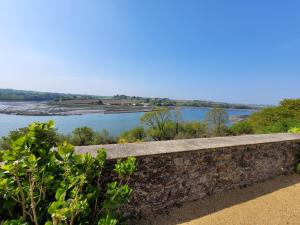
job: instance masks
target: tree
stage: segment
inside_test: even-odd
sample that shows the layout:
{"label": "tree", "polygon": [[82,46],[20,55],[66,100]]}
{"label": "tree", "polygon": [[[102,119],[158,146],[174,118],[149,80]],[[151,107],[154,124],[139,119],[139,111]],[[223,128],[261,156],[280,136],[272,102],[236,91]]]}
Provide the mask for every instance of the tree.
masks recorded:
{"label": "tree", "polygon": [[254,130],[250,122],[248,121],[241,121],[236,123],[235,123],[231,126],[230,126],[229,130],[232,135],[236,135],[249,134],[253,134],[254,132]]}
{"label": "tree", "polygon": [[111,136],[108,130],[104,129],[102,130],[97,134],[96,132],[95,137],[96,135],[95,139],[94,144],[113,144],[117,143],[117,141],[115,137]]}
{"label": "tree", "polygon": [[169,128],[170,130],[170,125],[172,122],[172,116],[170,110],[165,108],[160,108],[152,112],[148,112],[143,115],[140,120],[142,124],[144,124],[149,127],[149,133],[151,137],[155,140],[166,140],[170,139]]}
{"label": "tree", "polygon": [[181,139],[198,138],[207,136],[206,131],[206,127],[204,123],[198,122],[184,122],[186,123],[181,123],[180,126],[179,134],[174,138],[177,139]]}
{"label": "tree", "polygon": [[146,135],[145,131],[143,127],[137,127],[135,128],[131,129],[133,130],[126,131],[120,134],[119,139],[119,143],[129,143],[143,141],[145,139]]}
{"label": "tree", "polygon": [[97,134],[90,128],[88,127],[80,127],[78,128],[77,128],[73,131],[71,136],[71,140],[70,140],[73,145],[81,146],[86,145],[90,145],[95,144],[95,139]]}
{"label": "tree", "polygon": [[227,112],[223,109],[219,108],[212,108],[206,115],[206,120],[210,133],[211,133],[216,136],[221,136],[226,134],[226,125],[229,121],[229,116]]}

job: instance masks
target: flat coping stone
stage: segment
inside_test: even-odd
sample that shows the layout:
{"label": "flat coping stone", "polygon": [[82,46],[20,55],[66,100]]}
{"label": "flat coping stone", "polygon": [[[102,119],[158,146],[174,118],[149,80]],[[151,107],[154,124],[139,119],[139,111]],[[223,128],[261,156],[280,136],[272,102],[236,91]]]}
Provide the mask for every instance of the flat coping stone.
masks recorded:
{"label": "flat coping stone", "polygon": [[143,142],[123,144],[96,145],[84,146],[76,146],[75,151],[82,154],[89,153],[95,156],[98,149],[103,148],[107,150],[107,155],[109,159],[114,159],[125,158],[131,156],[140,156],[153,155],[183,152],[204,150],[221,148],[239,146],[260,144],[269,143],[283,142],[288,141],[300,141],[300,134],[279,133],[281,134],[273,134],[251,135],[234,136],[220,137],[206,138],[188,139],[177,140],[161,141]]}

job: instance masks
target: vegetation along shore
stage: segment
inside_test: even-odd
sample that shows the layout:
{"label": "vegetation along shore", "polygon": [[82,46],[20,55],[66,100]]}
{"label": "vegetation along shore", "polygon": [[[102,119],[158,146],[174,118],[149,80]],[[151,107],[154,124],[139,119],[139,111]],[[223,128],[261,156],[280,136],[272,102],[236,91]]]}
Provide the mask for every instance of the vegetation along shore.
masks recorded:
{"label": "vegetation along shore", "polygon": [[140,112],[148,112],[153,110],[158,107],[165,107],[173,110],[176,107],[207,107],[211,108],[215,107],[229,109],[252,109],[256,110],[261,108],[264,106],[258,105],[236,104],[197,100],[174,100],[167,98],[152,98],[122,95],[108,96],[81,95],[75,94],[53,93],[43,92],[27,91],[7,89],[0,89],[0,113],[4,114],[27,115],[78,115],[96,113],[117,113]]}
{"label": "vegetation along shore", "polygon": [[[253,134],[290,132],[298,132],[300,125],[300,99],[286,99],[281,102],[279,106],[275,107],[268,107],[254,113],[248,117],[236,119],[236,122],[231,125],[228,124],[229,118],[228,114],[224,109],[218,108],[212,108],[206,115],[205,121],[197,121],[189,122],[183,121],[179,110],[170,110],[167,108],[158,108],[154,111],[144,113],[140,119],[140,126],[134,128],[130,130],[123,132],[118,136],[113,136],[105,129],[97,133],[92,129],[88,127],[79,127],[73,130],[71,134],[67,135],[63,135],[54,130],[48,135],[48,139],[60,143],[66,140],[74,145],[93,145],[102,144],[125,143],[148,141],[154,141],[180,139],[223,136],[234,135]],[[14,131],[11,131],[9,135],[1,138],[0,144],[0,148],[6,149],[11,147],[11,143],[27,132],[27,128],[22,128]]]}

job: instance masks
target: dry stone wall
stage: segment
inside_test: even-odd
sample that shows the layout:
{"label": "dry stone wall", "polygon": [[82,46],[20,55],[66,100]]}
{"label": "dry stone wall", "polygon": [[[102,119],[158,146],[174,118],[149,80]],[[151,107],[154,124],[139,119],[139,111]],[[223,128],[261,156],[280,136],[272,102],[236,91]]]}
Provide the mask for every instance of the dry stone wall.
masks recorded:
{"label": "dry stone wall", "polygon": [[176,205],[195,200],[200,199],[213,194],[235,188],[242,188],[255,183],[274,178],[279,175],[293,173],[297,155],[300,151],[300,135],[278,134],[275,135],[253,135],[237,137],[214,138],[173,141],[119,145],[78,147],[77,151],[82,153],[87,152],[94,152],[100,147],[104,147],[108,149],[108,154],[111,161],[131,155],[136,156],[138,161],[138,169],[131,181],[134,191],[130,204],[126,208],[131,212],[144,215]]}

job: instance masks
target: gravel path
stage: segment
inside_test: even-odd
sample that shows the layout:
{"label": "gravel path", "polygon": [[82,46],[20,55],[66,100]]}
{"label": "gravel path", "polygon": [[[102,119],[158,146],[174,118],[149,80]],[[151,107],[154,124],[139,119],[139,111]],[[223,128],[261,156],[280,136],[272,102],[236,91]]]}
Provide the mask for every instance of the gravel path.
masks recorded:
{"label": "gravel path", "polygon": [[137,223],[141,225],[225,225],[300,225],[300,175],[281,176],[273,180],[268,181],[243,189],[238,189],[218,194],[208,198],[190,203],[185,204],[181,207],[175,208],[158,215],[153,215],[147,218],[147,221],[141,221]]}

